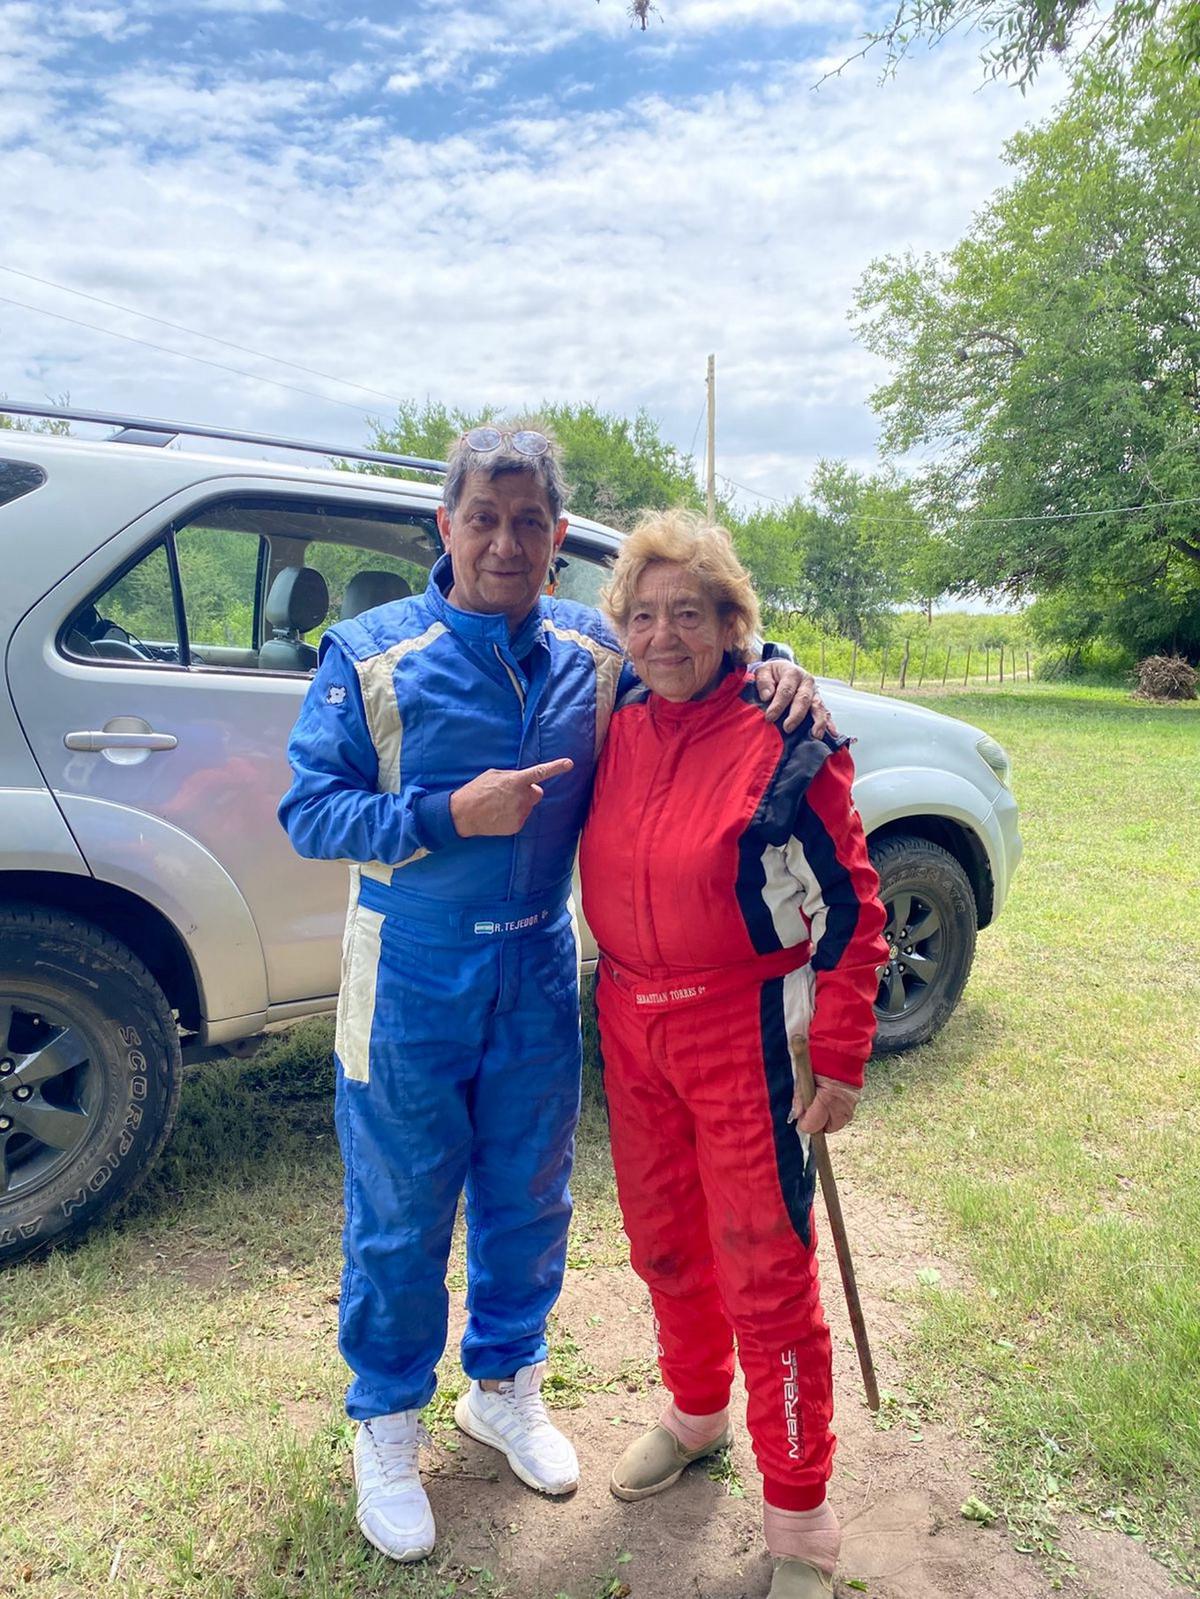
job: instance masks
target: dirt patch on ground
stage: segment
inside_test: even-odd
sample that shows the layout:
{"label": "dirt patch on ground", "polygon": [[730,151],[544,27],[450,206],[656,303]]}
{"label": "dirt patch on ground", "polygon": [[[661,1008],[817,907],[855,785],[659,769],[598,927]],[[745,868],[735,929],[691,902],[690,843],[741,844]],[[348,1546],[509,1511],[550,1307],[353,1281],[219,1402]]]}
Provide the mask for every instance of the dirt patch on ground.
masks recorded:
{"label": "dirt patch on ground", "polygon": [[135,1274],[142,1277],[174,1276],[192,1297],[214,1297],[241,1286],[243,1281],[242,1273],[230,1263],[229,1252],[200,1244],[183,1235],[177,1240],[170,1241],[170,1247],[158,1250],[138,1263]]}
{"label": "dirt patch on ground", "polygon": [[[770,1565],[761,1551],[759,1484],[744,1426],[744,1393],[735,1394],[738,1435],[722,1482],[697,1465],[667,1494],[636,1506],[617,1502],[606,1489],[610,1464],[628,1440],[657,1417],[664,1395],[650,1371],[654,1335],[645,1291],[627,1267],[570,1272],[558,1312],[558,1327],[577,1345],[581,1406],[558,1417],[577,1445],[584,1478],[571,1501],[540,1500],[519,1484],[493,1452],[455,1435],[456,1449],[438,1448],[428,1457],[429,1489],[449,1570],[485,1569],[500,1581],[504,1593],[528,1599],[758,1599],[770,1584]],[[1016,1552],[1005,1532],[963,1519],[959,1508],[974,1492],[982,1462],[969,1440],[898,1410],[896,1424],[881,1432],[866,1408],[831,1249],[827,1248],[825,1302],[833,1330],[839,1449],[831,1496],[845,1530],[839,1597],[865,1592],[872,1599],[1035,1599],[1062,1591],[1080,1599],[1181,1599],[1186,1595],[1132,1539],[1075,1528],[1069,1535],[1077,1570],[1053,1581],[1033,1560]],[[845,1205],[859,1244],[856,1261],[882,1388],[901,1393],[905,1382],[903,1349],[909,1311],[900,1292],[915,1287],[918,1269],[936,1270],[947,1287],[960,1279],[952,1263],[936,1257],[919,1217],[844,1184]],[[461,1332],[461,1304],[451,1327],[452,1340]]]}

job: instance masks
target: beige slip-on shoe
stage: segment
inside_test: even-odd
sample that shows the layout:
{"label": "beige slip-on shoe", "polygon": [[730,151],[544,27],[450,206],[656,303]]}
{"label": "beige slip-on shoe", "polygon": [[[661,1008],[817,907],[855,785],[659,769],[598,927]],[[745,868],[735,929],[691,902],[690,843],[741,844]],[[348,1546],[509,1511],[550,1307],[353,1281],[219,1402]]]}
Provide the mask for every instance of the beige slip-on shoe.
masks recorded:
{"label": "beige slip-on shoe", "polygon": [[691,1463],[715,1454],[731,1445],[732,1433],[728,1423],[721,1434],[713,1441],[695,1450],[687,1451],[667,1428],[657,1425],[629,1445],[617,1462],[610,1477],[610,1488],[615,1497],[625,1501],[637,1501],[659,1493],[674,1484]]}
{"label": "beige slip-on shoe", "polygon": [[828,1599],[833,1593],[833,1578],[805,1561],[788,1557],[776,1559],[772,1583],[767,1599]]}

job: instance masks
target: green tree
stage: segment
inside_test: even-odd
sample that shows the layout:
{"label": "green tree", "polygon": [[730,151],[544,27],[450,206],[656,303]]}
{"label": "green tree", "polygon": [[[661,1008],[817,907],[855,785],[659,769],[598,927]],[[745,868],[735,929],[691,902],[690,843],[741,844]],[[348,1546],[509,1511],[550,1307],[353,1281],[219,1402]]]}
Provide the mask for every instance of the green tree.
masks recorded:
{"label": "green tree", "polygon": [[631,419],[600,411],[591,404],[542,406],[538,414],[562,447],[566,473],[571,489],[571,511],[628,530],[643,509],[662,509],[676,504],[703,510],[704,498],[697,482],[693,460],[661,437],[659,424],[642,409]]}
{"label": "green tree", "polygon": [[[866,34],[860,56],[882,49],[885,75],[893,74],[916,43],[935,44],[953,33],[973,30],[985,36],[981,57],[988,77],[1011,80],[1024,91],[1046,60],[1076,49],[1103,59],[1135,51],[1155,28],[1168,38],[1177,60],[1184,66],[1200,64],[1200,0],[899,0],[887,24]],[[622,5],[633,22],[646,32],[650,16],[661,15],[651,0],[613,0]],[[730,22],[736,21],[736,6],[729,4]]]}
{"label": "green tree", "polygon": [[[632,526],[640,510],[684,503],[698,509],[703,503],[692,460],[662,438],[658,424],[643,410],[632,419],[601,411],[591,404],[545,404],[514,419],[526,426],[544,429],[558,441],[570,490],[569,504],[575,514],[594,518],[625,530]],[[370,448],[444,460],[460,434],[478,423],[497,420],[499,408],[489,405],[473,413],[428,401],[423,405],[407,402],[388,425],[374,425]]]}
{"label": "green tree", "polygon": [[840,461],[821,461],[815,469],[807,493],[777,510],[758,511],[734,528],[734,541],[764,603],[775,612],[798,611],[825,630],[864,644],[883,632],[895,605],[908,599],[930,600],[945,588],[938,564],[940,555],[921,515],[914,509],[908,488],[891,474],[864,475]]}
{"label": "green tree", "polygon": [[1200,473],[1200,178],[1195,135],[1183,132],[1200,114],[1200,79],[1161,48],[1151,48],[1125,73],[1085,69],[1061,112],[1044,125],[1018,134],[1005,150],[1016,177],[978,216],[968,236],[945,257],[892,257],[873,263],[858,289],[856,322],[866,345],[889,362],[893,375],[873,396],[886,453],[896,458],[918,449],[934,458],[920,474],[918,492],[940,537],[956,592],[1003,590],[1016,597],[1070,592],[1073,627],[1090,608],[1114,638],[1138,648],[1200,647],[1200,502]]}
{"label": "green tree", "polygon": [[1023,90],[1033,81],[1047,57],[1057,57],[1074,48],[1102,61],[1135,52],[1155,29],[1170,42],[1171,51],[1180,65],[1195,66],[1200,60],[1200,0],[1037,0],[900,0],[887,26],[869,33],[862,54],[882,48],[886,74],[891,74],[918,41],[932,45],[952,33],[973,28],[987,38],[981,56],[988,77],[1009,79]]}
{"label": "green tree", "polygon": [[[410,400],[400,405],[394,418],[386,423],[376,420],[370,427],[367,448],[433,460],[445,460],[457,438],[471,427],[495,420],[495,408],[485,407],[475,412],[468,412],[429,400],[422,405]],[[371,463],[343,463],[355,471],[412,478],[423,481],[440,481],[440,475],[405,469],[390,468]]]}
{"label": "green tree", "polygon": [[[0,412],[0,429],[60,436],[69,436],[71,431],[70,421],[62,418],[33,418]],[[48,403],[63,407],[69,405],[69,396],[63,395]],[[1,402],[6,396],[0,395]]]}

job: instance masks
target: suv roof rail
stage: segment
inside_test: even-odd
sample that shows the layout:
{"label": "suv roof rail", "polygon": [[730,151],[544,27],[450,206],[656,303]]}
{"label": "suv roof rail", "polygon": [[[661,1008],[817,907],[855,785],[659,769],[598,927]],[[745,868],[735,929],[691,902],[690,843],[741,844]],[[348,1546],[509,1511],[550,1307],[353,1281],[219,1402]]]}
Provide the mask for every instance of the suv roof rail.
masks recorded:
{"label": "suv roof rail", "polygon": [[108,442],[134,443],[157,447],[165,446],[179,436],[244,443],[430,472],[446,473],[446,462],[387,452],[343,447],[264,434],[52,405],[15,402],[0,398],[0,412],[46,419],[94,423],[119,429]]}

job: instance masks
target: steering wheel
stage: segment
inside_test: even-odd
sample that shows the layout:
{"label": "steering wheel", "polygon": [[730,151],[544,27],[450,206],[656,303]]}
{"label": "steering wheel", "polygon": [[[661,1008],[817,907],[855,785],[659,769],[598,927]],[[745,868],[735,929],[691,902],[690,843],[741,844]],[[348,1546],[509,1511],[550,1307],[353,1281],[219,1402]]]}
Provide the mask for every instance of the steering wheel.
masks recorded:
{"label": "steering wheel", "polygon": [[93,653],[99,659],[130,659],[142,661],[152,659],[148,652],[134,644],[131,640],[112,637],[104,637],[88,641]]}

